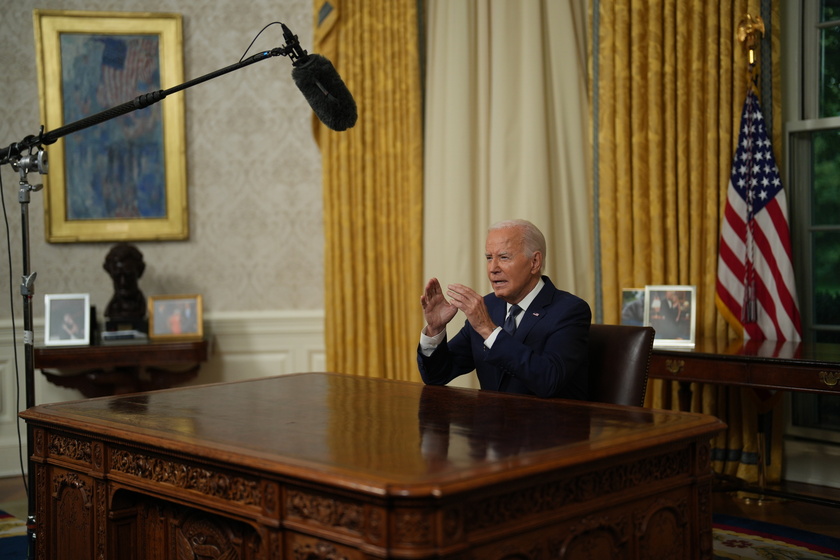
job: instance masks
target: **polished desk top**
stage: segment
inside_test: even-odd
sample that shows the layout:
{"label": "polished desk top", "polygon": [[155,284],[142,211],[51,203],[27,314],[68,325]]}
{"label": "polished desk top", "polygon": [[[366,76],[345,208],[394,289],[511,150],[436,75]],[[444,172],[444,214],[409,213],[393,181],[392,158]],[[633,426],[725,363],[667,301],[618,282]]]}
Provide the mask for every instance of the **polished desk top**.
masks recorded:
{"label": "polished desk top", "polygon": [[812,344],[799,342],[744,340],[728,340],[711,337],[698,339],[694,347],[654,347],[654,354],[677,357],[684,356],[714,360],[787,365],[793,364],[808,367],[840,367],[840,345],[825,343]]}
{"label": "polished desk top", "polygon": [[36,406],[20,414],[27,422],[120,443],[159,449],[181,456],[194,456],[232,466],[238,465],[382,495],[440,494],[482,486],[489,477],[499,482],[566,467],[583,467],[592,460],[642,452],[672,439],[709,438],[726,426],[720,420],[706,415],[521,396],[327,373],[306,373],[238,382],[175,389]]}
{"label": "polished desk top", "polygon": [[[694,348],[676,348],[654,347],[649,377],[678,381],[684,384],[695,382],[746,386],[755,388],[836,394],[840,392],[840,344],[810,344],[795,342],[726,340],[710,338],[698,340]],[[688,394],[681,399],[681,408],[688,410]]]}

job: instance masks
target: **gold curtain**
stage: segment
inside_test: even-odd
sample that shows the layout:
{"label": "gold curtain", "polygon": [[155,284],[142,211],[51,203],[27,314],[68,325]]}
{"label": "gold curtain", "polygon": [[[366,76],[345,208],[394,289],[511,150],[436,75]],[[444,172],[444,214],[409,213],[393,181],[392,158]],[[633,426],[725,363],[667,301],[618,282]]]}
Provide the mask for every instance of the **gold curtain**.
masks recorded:
{"label": "gold curtain", "polygon": [[328,370],[375,377],[420,381],[415,361],[417,340],[423,324],[418,301],[422,288],[422,109],[417,0],[314,0],[315,38],[313,50],[331,60],[356,100],[359,117],[354,128],[337,133],[316,122],[315,133],[322,153],[325,248],[325,332]]}
{"label": "gold curtain", "polygon": [[[595,139],[598,155],[597,174],[602,281],[603,318],[605,323],[619,323],[621,289],[654,284],[696,285],[697,289],[697,336],[726,339],[733,336],[716,309],[714,299],[720,225],[748,81],[746,52],[736,38],[738,22],[745,14],[760,15],[759,0],[625,0],[595,1],[598,21],[594,69],[597,106]],[[756,423],[759,413],[772,409],[775,402],[760,400],[752,390],[695,385],[692,410],[713,414],[727,421],[729,429],[714,441],[715,469],[753,481],[758,479]],[[648,406],[675,408],[677,385],[654,380],[648,392]],[[780,162],[781,117],[779,80],[774,80],[772,100],[761,99],[763,106],[772,106],[774,118],[773,142]],[[779,406],[774,407],[774,445],[767,481],[779,480],[781,473]],[[771,58],[774,78],[779,75],[778,42],[778,0],[772,0],[772,53],[759,53]]]}

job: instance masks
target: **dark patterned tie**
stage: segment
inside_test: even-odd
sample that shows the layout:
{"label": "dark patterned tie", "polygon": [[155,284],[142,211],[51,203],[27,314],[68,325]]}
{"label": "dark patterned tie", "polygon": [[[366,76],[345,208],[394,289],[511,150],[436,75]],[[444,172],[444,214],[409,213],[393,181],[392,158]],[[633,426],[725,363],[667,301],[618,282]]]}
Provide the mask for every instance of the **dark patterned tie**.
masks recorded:
{"label": "dark patterned tie", "polygon": [[503,326],[504,330],[513,335],[517,329],[516,320],[516,316],[523,310],[517,305],[512,305]]}

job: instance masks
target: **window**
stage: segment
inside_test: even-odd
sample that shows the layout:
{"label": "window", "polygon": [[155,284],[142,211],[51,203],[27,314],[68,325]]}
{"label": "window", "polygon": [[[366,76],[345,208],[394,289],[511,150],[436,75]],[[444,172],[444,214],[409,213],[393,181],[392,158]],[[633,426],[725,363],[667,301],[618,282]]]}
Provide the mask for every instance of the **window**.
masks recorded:
{"label": "window", "polygon": [[[782,2],[784,87],[783,106],[786,133],[787,179],[785,185],[789,196],[792,245],[804,340],[811,343],[840,343],[840,0],[820,0],[801,2]],[[786,479],[829,486],[839,486],[829,458],[834,454],[826,443],[840,444],[840,396],[793,392],[790,396],[785,445]]]}
{"label": "window", "polygon": [[817,2],[786,3],[786,19],[799,22],[798,28],[790,28],[784,39],[787,88],[784,99],[787,131],[788,177],[792,241],[803,326],[803,338],[810,342],[840,342],[840,0],[821,0]]}

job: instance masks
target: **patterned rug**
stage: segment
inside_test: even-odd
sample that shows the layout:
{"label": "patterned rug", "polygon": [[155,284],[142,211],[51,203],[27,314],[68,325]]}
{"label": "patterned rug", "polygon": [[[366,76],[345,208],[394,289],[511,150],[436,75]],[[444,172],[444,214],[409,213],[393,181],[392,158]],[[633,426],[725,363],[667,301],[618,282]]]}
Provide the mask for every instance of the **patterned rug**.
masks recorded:
{"label": "patterned rug", "polygon": [[0,511],[0,560],[26,560],[27,554],[27,542],[25,522],[12,516],[5,512]]}
{"label": "patterned rug", "polygon": [[[713,515],[713,552],[715,560],[840,560],[840,539],[833,538],[783,526],[723,515]],[[0,560],[26,560],[27,552],[27,543],[25,522],[0,510]]]}
{"label": "patterned rug", "polygon": [[784,526],[741,518],[715,514],[713,518],[713,554],[715,560],[840,560],[840,539],[825,536]]}

